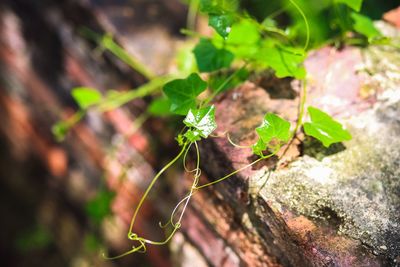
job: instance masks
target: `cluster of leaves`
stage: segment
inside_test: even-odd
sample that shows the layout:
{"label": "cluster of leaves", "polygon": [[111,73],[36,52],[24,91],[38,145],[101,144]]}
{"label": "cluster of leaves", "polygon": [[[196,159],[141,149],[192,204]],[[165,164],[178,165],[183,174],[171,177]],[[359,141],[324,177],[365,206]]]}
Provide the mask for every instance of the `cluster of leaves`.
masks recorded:
{"label": "cluster of leaves", "polygon": [[[149,106],[146,112],[156,116],[174,115],[183,116],[184,130],[176,138],[182,148],[181,152],[154,177],[135,210],[128,236],[130,240],[140,242],[138,246],[122,255],[146,250],[146,244],[165,244],[180,226],[180,222],[186,206],[194,191],[219,182],[242,170],[240,169],[210,183],[198,186],[200,171],[200,158],[197,142],[210,136],[217,128],[215,117],[216,111],[215,106],[210,103],[217,94],[234,87],[248,78],[250,74],[269,69],[279,78],[290,77],[302,80],[306,79],[306,71],[303,65],[308,50],[327,42],[336,42],[326,38],[322,32],[318,33],[320,26],[316,27],[325,12],[333,10],[336,18],[322,24],[329,24],[340,42],[357,39],[357,44],[382,43],[383,37],[369,18],[359,13],[363,0],[322,0],[317,2],[305,0],[282,0],[270,5],[277,9],[266,16],[253,16],[250,10],[241,9],[241,3],[237,0],[192,0],[199,4],[199,10],[208,16],[208,23],[215,31],[213,37],[190,33],[198,37],[198,43],[191,49],[186,48],[177,55],[178,73],[157,78],[137,61],[133,59],[107,35],[102,40],[102,45],[151,81],[136,90],[125,92],[108,91],[104,96],[94,89],[81,87],[73,90],[72,95],[81,110],[76,116],[55,126],[53,132],[61,138],[65,135],[66,130],[82,118],[83,114],[89,109],[94,108],[104,111],[120,106],[136,98],[151,95],[157,96]],[[144,201],[154,184],[163,172],[179,159],[183,155],[184,170],[193,174],[193,184],[187,196],[180,201],[172,213],[169,224],[173,226],[172,232],[165,241],[157,242],[139,237],[131,231],[137,215]],[[300,114],[300,119],[294,128],[289,121],[272,113],[267,113],[260,126],[255,129],[258,139],[250,148],[260,158],[244,168],[275,154],[297,134],[297,130],[302,126],[306,135],[314,137],[327,147],[333,144],[351,139],[351,134],[338,122],[326,113],[314,107],[308,107],[309,121],[304,123],[300,120],[304,114]],[[94,218],[100,218],[109,211],[107,207],[111,198],[109,194],[103,194],[86,208]],[[196,149],[197,161],[195,170],[187,170],[185,161],[188,151],[193,145]],[[294,23],[290,24],[282,20],[283,15],[289,16]],[[183,206],[179,220],[175,219],[178,209]],[[306,103],[301,101],[301,111]]]}

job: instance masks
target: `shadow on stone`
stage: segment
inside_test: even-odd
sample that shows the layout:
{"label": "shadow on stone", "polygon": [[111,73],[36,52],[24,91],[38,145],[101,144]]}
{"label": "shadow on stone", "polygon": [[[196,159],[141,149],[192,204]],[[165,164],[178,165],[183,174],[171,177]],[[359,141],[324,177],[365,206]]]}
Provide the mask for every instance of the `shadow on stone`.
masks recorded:
{"label": "shadow on stone", "polygon": [[307,155],[321,161],[324,157],[338,153],[345,150],[347,148],[342,144],[344,143],[336,143],[332,144],[327,148],[323,146],[321,142],[314,138],[309,136],[306,136],[302,143],[300,147],[301,149],[301,155]]}

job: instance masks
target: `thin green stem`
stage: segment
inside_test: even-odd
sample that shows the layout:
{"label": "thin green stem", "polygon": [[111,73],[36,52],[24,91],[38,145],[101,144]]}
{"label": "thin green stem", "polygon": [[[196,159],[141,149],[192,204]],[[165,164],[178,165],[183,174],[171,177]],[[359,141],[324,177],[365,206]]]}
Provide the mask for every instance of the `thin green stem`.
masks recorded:
{"label": "thin green stem", "polygon": [[271,157],[275,155],[279,150],[278,148],[277,150],[270,154],[262,157],[245,166],[230,173],[214,181],[195,187],[196,190],[200,189],[213,185],[222,181],[240,172],[249,167],[250,167],[264,159],[270,158]]}
{"label": "thin green stem", "polygon": [[217,89],[213,92],[211,96],[206,99],[200,106],[201,107],[206,105],[213,100],[216,95],[221,92],[228,83],[241,71],[246,67],[248,63],[246,62],[242,67],[238,69],[229,76]]}
{"label": "thin green stem", "polygon": [[185,142],[179,154],[162,168],[156,175],[151,182],[140,200],[138,205],[136,208],[131,221],[128,233],[128,238],[132,240],[133,228],[134,224],[136,220],[138,213],[149,193],[152,188],[160,176],[170,167],[179,159],[186,150],[187,144]]}
{"label": "thin green stem", "polygon": [[299,113],[297,122],[294,130],[293,131],[293,137],[296,135],[299,128],[302,124],[302,122],[304,115],[305,105],[307,97],[307,81],[308,80],[304,79],[302,81],[302,89],[300,101],[299,106]]}
{"label": "thin green stem", "polygon": [[305,14],[298,4],[293,0],[289,0],[291,4],[295,7],[303,19],[305,24],[306,30],[306,41],[303,50],[306,51],[309,45],[310,39],[310,29],[309,25],[308,20]]}
{"label": "thin green stem", "polygon": [[245,148],[249,148],[253,147],[251,145],[249,146],[245,146],[239,145],[233,142],[231,138],[230,137],[229,131],[226,135],[228,142],[232,145],[237,148],[242,148],[247,149]]}
{"label": "thin green stem", "polygon": [[306,79],[303,79],[302,82],[302,89],[300,93],[301,94],[299,103],[298,112],[298,118],[296,124],[289,142],[288,142],[286,147],[281,156],[280,157],[281,159],[285,155],[288,150],[293,142],[297,134],[298,129],[299,129],[302,124],[302,122],[304,115],[305,106],[307,95],[307,83]]}
{"label": "thin green stem", "polygon": [[101,45],[103,46],[111,52],[117,57],[128,65],[133,69],[138,72],[142,75],[149,80],[150,80],[156,77],[157,76],[153,73],[143,64],[137,59],[131,55],[124,49],[115,42],[114,41],[110,35],[104,35],[101,39]]}
{"label": "thin green stem", "polygon": [[117,92],[113,95],[109,95],[105,100],[98,105],[98,109],[102,112],[108,111],[119,107],[135,99],[142,98],[153,94],[159,91],[165,83],[169,81],[175,77],[171,75],[166,75],[164,76],[158,77],[151,80],[147,83],[133,90],[125,92]]}

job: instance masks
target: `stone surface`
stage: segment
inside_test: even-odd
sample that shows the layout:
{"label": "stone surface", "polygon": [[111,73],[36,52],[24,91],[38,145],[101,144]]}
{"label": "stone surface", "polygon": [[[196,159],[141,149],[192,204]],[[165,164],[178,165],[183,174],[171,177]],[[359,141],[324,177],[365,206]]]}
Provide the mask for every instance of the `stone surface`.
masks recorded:
{"label": "stone surface", "polygon": [[[242,266],[394,266],[398,265],[400,240],[399,236],[400,192],[399,170],[400,155],[398,151],[400,130],[400,69],[399,50],[393,46],[372,46],[366,49],[346,48],[341,51],[328,47],[312,53],[306,62],[308,73],[308,103],[327,111],[346,125],[354,136],[352,140],[328,151],[315,142],[310,142],[299,136],[304,142],[293,142],[291,156],[274,172],[269,171],[278,161],[273,159],[243,171],[236,176],[209,189],[214,199],[206,201],[201,197],[196,197],[193,206],[201,216],[238,256]],[[293,80],[291,89],[279,84],[256,80],[229,92],[219,99],[216,108],[225,112],[217,112],[218,133],[229,132],[233,140],[241,145],[251,145],[255,139],[254,129],[261,121],[263,114],[268,111],[277,113],[292,122],[296,120],[299,85]],[[207,176],[213,179],[240,168],[254,160],[249,150],[235,148],[223,138],[217,138],[202,145],[202,151],[208,155],[203,162]],[[218,226],[226,219],[231,233],[239,223],[241,233],[256,240],[260,250],[236,243],[236,239],[230,239],[227,230]],[[384,23],[377,23],[378,27],[394,38],[394,45],[398,40],[398,32]],[[188,238],[199,250],[203,251],[200,237],[187,231]],[[274,87],[287,90],[293,90],[294,94],[282,94],[290,97],[276,97],[272,95]],[[220,219],[215,222],[216,216],[208,205],[221,205],[225,207],[219,213]],[[263,250],[264,260],[256,261],[251,258]]]}

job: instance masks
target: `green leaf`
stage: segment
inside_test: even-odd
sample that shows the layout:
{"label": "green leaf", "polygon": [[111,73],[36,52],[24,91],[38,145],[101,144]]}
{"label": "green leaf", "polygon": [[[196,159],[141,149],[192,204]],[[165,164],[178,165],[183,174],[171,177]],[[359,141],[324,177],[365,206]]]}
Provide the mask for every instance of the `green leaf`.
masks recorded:
{"label": "green leaf", "polygon": [[219,36],[214,36],[213,39],[214,43],[219,47],[219,45],[223,46],[225,45],[228,50],[233,53],[236,58],[241,58],[248,59],[257,54],[259,47],[259,41],[261,38],[258,25],[252,21],[247,19],[241,19],[238,23],[234,23],[228,36],[225,40]]}
{"label": "green leaf", "polygon": [[230,52],[224,49],[218,49],[207,39],[202,38],[193,51],[197,62],[198,68],[200,72],[210,72],[218,70],[224,68],[228,68],[231,64],[235,56]]}
{"label": "green leaf", "polygon": [[192,73],[185,79],[177,79],[170,82],[164,85],[164,92],[167,96],[171,102],[171,107],[170,109],[173,113],[181,115],[186,115],[188,111],[192,108],[196,108],[196,97],[201,93],[207,88],[207,83],[200,78],[198,74]]}
{"label": "green leaf", "polygon": [[107,190],[102,190],[97,193],[97,194],[94,199],[90,200],[86,205],[86,211],[89,216],[95,221],[93,222],[99,223],[108,215],[112,212],[110,206],[115,194],[114,193]]}
{"label": "green leaf", "polygon": [[297,50],[293,48],[268,44],[262,48],[260,52],[256,55],[259,62],[271,68],[275,71],[275,75],[279,78],[288,77],[294,77],[298,79],[304,79],[306,75],[306,71],[302,64],[305,58],[303,51]]}
{"label": "green leaf", "polygon": [[209,107],[205,107],[200,109],[191,109],[184,120],[184,124],[190,128],[186,136],[190,141],[194,140],[198,140],[198,136],[206,138],[215,130],[217,126],[215,120],[215,109],[214,105]]}
{"label": "green leaf", "polygon": [[205,13],[212,14],[221,14],[224,12],[228,11],[232,12],[236,11],[239,5],[239,1],[237,0],[200,0],[200,11]]}
{"label": "green leaf", "polygon": [[212,15],[209,15],[209,26],[213,27],[219,35],[223,38],[227,38],[232,29],[232,25],[234,22],[234,15],[230,14],[214,15],[210,14]]}
{"label": "green leaf", "polygon": [[73,89],[71,94],[81,109],[86,109],[91,106],[97,104],[101,101],[102,97],[102,95],[96,89],[85,87],[79,87]]}
{"label": "green leaf", "polygon": [[242,19],[239,23],[235,23],[232,27],[231,32],[227,40],[228,45],[229,44],[238,45],[249,45],[257,43],[260,39],[261,38],[258,25],[252,21],[247,19]]}
{"label": "green leaf", "polygon": [[51,130],[55,138],[58,142],[60,142],[64,140],[66,135],[67,134],[70,127],[69,126],[66,122],[62,121],[58,121],[57,123],[52,126]]}
{"label": "green leaf", "polygon": [[196,130],[195,130],[190,129],[186,131],[184,135],[187,139],[188,140],[190,141],[188,142],[193,142],[201,140],[200,132]]}
{"label": "green leaf", "polygon": [[363,0],[335,0],[336,3],[341,3],[346,5],[354,10],[354,11],[358,12],[360,11],[362,6]]}
{"label": "green leaf", "polygon": [[318,109],[313,107],[309,107],[308,110],[311,118],[311,122],[304,123],[304,130],[306,134],[315,138],[322,142],[325,147],[329,147],[333,143],[341,142],[346,140],[350,140],[352,137],[348,130],[344,129],[342,125],[336,121],[330,116],[322,111]]}
{"label": "green leaf", "polygon": [[272,113],[267,113],[264,118],[263,122],[260,126],[256,128],[256,131],[259,136],[264,143],[267,144],[274,139],[276,139],[284,142],[288,141],[288,140],[290,136],[290,123],[286,120]]}
{"label": "green leaf", "polygon": [[196,60],[193,53],[193,45],[189,44],[191,45],[185,45],[180,48],[179,49],[176,56],[176,61],[179,72],[185,75],[189,75],[190,73],[197,72],[197,65]]}
{"label": "green leaf", "polygon": [[156,99],[151,102],[148,108],[148,112],[153,115],[157,116],[161,116],[161,117],[170,115],[171,114],[170,110],[171,106],[171,102],[168,98],[162,97],[157,99]]}
{"label": "green leaf", "polygon": [[351,17],[354,21],[353,27],[356,32],[366,36],[369,40],[370,39],[381,36],[381,34],[375,27],[372,20],[369,18],[360,14],[353,12],[351,15]]}
{"label": "green leaf", "polygon": [[264,143],[260,137],[256,143],[252,145],[252,149],[253,153],[259,156],[263,156],[263,151],[266,150],[267,146],[268,145]]}
{"label": "green leaf", "polygon": [[[248,70],[244,68],[239,70],[236,74],[229,82],[225,84],[226,80],[229,79],[230,75],[232,75],[232,72],[220,73],[222,72],[217,72],[210,75],[208,80],[209,84],[209,88],[213,91],[219,90],[219,92],[223,92],[229,89],[232,89],[236,87],[240,84],[247,80],[250,74]],[[219,87],[223,86],[222,89]]]}

